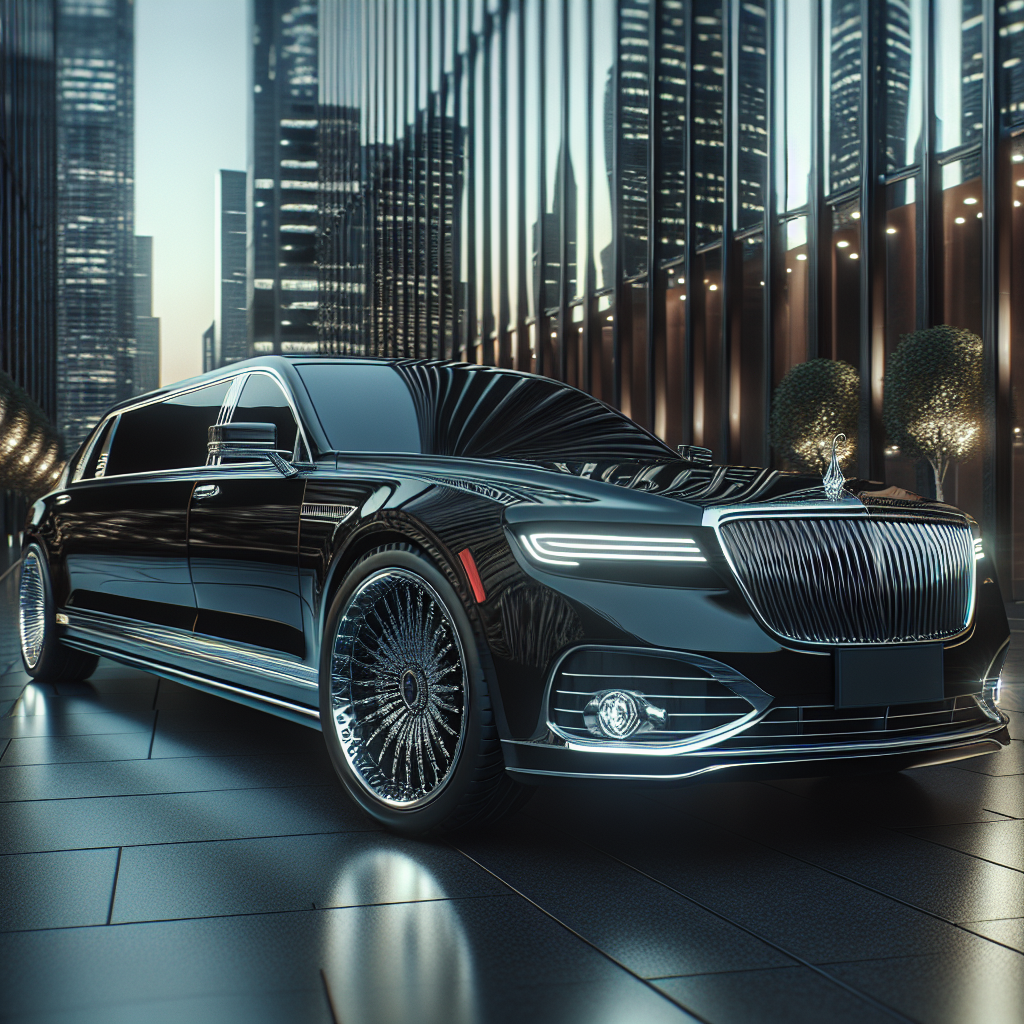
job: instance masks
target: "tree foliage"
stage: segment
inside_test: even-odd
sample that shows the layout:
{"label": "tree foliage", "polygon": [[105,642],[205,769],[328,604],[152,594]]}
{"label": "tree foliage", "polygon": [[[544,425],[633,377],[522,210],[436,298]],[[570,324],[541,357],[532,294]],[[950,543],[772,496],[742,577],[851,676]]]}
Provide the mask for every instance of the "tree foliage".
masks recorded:
{"label": "tree foliage", "polygon": [[848,362],[819,358],[794,366],[778,385],[773,396],[770,429],[771,444],[778,457],[804,471],[823,472],[830,462],[832,440],[839,432],[847,436],[847,443],[837,449],[837,456],[844,463],[852,459],[856,450],[859,406],[859,374]]}
{"label": "tree foliage", "polygon": [[889,359],[884,380],[883,419],[889,442],[898,447],[901,455],[928,460],[934,472],[937,498],[942,501],[942,485],[950,463],[967,459],[979,450],[983,437],[985,401],[981,339],[966,329],[942,325],[905,335]]}
{"label": "tree foliage", "polygon": [[5,373],[0,370],[0,488],[14,490],[31,501],[51,489],[59,477],[64,466],[60,458],[61,448],[59,436],[43,412],[30,396]]}

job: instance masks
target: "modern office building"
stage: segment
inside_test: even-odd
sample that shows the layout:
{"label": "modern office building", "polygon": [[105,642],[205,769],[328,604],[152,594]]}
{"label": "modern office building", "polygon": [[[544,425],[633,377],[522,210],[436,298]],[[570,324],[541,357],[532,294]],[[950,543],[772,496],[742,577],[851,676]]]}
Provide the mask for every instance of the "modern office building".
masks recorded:
{"label": "modern office building", "polygon": [[[55,0],[1,0],[0,5],[0,151],[0,368],[30,395],[52,422],[56,419],[57,396],[56,303],[56,127]],[[11,492],[0,493],[0,563],[5,568],[18,554],[17,536],[24,518],[24,506]]]}
{"label": "modern office building", "polygon": [[204,373],[217,368],[216,357],[216,325],[213,321],[210,326],[203,332],[201,341],[202,357],[202,367]]}
{"label": "modern office building", "polygon": [[218,367],[247,358],[249,354],[247,326],[246,249],[247,224],[246,203],[246,171],[219,170],[216,180],[215,222],[215,275],[214,290],[215,312],[215,339],[214,366]]}
{"label": "modern office building", "polygon": [[55,38],[56,4],[47,0],[4,0],[0,5],[0,167],[0,367],[36,401],[50,418],[55,420],[57,399],[56,378],[56,141]]}
{"label": "modern office building", "polygon": [[317,145],[318,7],[316,0],[250,0],[250,85],[249,178],[251,189],[247,262],[248,288],[248,339],[251,353],[315,351],[318,345],[316,248],[318,173]]}
{"label": "modern office building", "polygon": [[58,0],[57,67],[58,117],[58,424],[72,450],[109,406],[136,393],[135,371],[133,126],[134,122],[134,8],[132,0]]}
{"label": "modern office building", "polygon": [[1024,449],[1019,394],[1024,394],[1024,206],[1024,138],[1024,8],[1003,1],[794,0],[768,5],[727,0],[462,0],[409,7],[372,0],[320,0],[321,115],[346,127],[321,133],[322,263],[320,338],[322,350],[454,357],[538,371],[578,385],[617,406],[670,442],[709,445],[720,462],[771,463],[767,426],[773,389],[791,367],[815,356],[846,360],[859,369],[863,389],[856,473],[923,491],[929,476],[887,442],[881,416],[886,359],[906,332],[948,322],[983,338],[990,412],[984,453],[950,471],[945,494],[978,518],[997,549],[1005,593],[1024,599]]}
{"label": "modern office building", "polygon": [[153,259],[153,239],[149,236],[135,236],[134,267],[134,298],[136,353],[134,377],[135,394],[139,394],[157,389],[160,382],[160,320],[152,315]]}

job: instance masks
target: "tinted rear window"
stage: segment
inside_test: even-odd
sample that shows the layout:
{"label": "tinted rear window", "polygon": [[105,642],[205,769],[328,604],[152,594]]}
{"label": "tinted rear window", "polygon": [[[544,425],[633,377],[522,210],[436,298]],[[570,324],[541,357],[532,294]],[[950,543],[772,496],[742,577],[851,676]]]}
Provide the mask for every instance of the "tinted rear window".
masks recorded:
{"label": "tinted rear window", "polygon": [[310,363],[297,365],[332,447],[341,451],[398,451],[481,458],[500,458],[542,462],[672,458],[675,453],[627,418],[585,394],[548,379],[469,365],[451,365],[412,360],[393,364]]}
{"label": "tinted rear window", "polygon": [[123,413],[114,434],[105,471],[106,476],[200,466],[205,464],[207,455],[208,427],[215,423],[230,383],[226,381]]}

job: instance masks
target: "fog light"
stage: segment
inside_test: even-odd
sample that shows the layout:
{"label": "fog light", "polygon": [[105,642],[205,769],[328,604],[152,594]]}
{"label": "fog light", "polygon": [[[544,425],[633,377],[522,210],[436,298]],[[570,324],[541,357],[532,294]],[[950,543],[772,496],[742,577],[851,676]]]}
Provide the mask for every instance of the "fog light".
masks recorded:
{"label": "fog light", "polygon": [[595,735],[618,740],[626,739],[639,732],[665,728],[667,721],[667,712],[649,702],[641,693],[617,689],[598,692],[584,708],[584,721],[589,731]]}

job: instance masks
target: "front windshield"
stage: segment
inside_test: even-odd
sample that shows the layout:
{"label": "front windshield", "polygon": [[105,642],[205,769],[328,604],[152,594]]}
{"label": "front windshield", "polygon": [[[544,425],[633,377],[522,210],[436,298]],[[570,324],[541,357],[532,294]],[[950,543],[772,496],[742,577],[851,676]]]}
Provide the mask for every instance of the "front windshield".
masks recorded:
{"label": "front windshield", "polygon": [[550,379],[471,365],[409,360],[395,363],[303,363],[297,367],[333,449],[341,451],[417,452],[426,454],[546,462],[671,459],[675,453],[626,417],[587,395]]}

